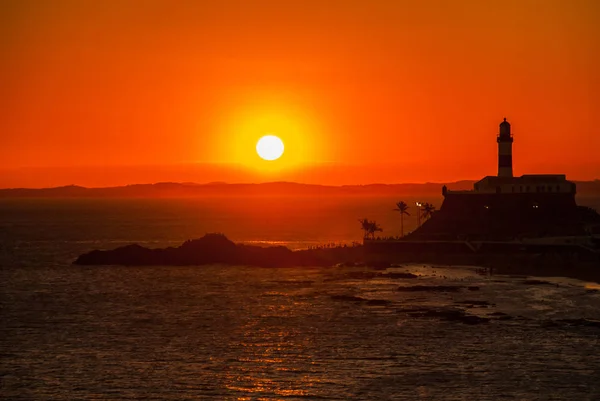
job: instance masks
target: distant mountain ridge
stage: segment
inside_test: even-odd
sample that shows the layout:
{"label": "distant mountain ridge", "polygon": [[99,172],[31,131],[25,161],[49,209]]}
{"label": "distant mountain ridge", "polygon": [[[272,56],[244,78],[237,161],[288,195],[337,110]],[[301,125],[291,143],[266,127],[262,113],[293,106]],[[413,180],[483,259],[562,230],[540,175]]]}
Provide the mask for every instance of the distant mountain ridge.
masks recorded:
{"label": "distant mountain ridge", "polygon": [[[378,184],[332,186],[287,182],[249,183],[238,183],[230,184],[219,182],[202,184],[188,183],[163,182],[152,184],[134,184],[125,186],[94,188],[89,188],[73,185],[60,187],[35,189],[25,188],[16,188],[0,189],[0,198],[129,198],[194,197],[225,196],[369,196],[422,195],[441,195],[441,189],[444,184],[450,189],[459,190],[471,189],[475,181],[469,180],[464,180],[450,183],[432,183]],[[576,182],[579,195],[600,195],[600,180]]]}

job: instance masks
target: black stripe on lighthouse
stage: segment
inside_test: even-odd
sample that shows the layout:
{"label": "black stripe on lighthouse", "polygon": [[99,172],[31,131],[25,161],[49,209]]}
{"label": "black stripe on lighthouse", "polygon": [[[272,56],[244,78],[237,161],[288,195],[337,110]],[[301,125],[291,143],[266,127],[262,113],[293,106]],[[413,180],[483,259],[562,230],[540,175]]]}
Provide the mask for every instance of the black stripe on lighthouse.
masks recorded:
{"label": "black stripe on lighthouse", "polygon": [[508,168],[512,167],[512,155],[499,155],[498,164],[499,167],[501,168],[508,167]]}

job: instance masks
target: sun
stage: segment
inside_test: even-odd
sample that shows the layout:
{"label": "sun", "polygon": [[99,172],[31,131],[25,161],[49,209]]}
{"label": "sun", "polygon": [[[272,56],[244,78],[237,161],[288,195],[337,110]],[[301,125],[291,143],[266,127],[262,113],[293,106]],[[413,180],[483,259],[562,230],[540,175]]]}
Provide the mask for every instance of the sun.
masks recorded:
{"label": "sun", "polygon": [[272,161],[280,158],[284,151],[284,145],[282,140],[278,137],[274,135],[266,135],[259,139],[256,145],[256,150],[258,154],[261,158],[265,160]]}

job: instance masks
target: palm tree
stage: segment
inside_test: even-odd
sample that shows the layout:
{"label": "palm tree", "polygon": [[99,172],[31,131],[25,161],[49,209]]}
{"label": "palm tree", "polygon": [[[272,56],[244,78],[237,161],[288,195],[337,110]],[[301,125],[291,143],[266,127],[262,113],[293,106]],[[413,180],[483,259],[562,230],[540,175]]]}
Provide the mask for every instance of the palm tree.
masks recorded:
{"label": "palm tree", "polygon": [[436,207],[431,204],[426,202],[426,203],[423,204],[423,213],[422,213],[425,220],[429,219],[434,214]]}
{"label": "palm tree", "polygon": [[372,239],[375,239],[375,233],[377,232],[381,232],[383,231],[381,227],[374,221],[370,221],[372,222],[369,222],[369,232],[371,235]]}
{"label": "palm tree", "polygon": [[364,232],[363,238],[366,239],[368,236],[370,232],[371,226],[371,222],[366,218],[365,218],[357,220],[361,223],[361,228]]}
{"label": "palm tree", "polygon": [[365,239],[369,237],[369,234],[373,240],[375,237],[375,233],[383,231],[381,227],[374,221],[371,221],[366,218],[365,218],[357,220],[361,223],[361,228],[364,232],[364,234],[363,238]]}
{"label": "palm tree", "polygon": [[408,206],[404,201],[401,201],[396,203],[396,208],[392,210],[397,211],[400,213],[401,225],[401,234],[402,238],[404,236],[403,231],[403,215],[410,215],[407,211],[409,207]]}

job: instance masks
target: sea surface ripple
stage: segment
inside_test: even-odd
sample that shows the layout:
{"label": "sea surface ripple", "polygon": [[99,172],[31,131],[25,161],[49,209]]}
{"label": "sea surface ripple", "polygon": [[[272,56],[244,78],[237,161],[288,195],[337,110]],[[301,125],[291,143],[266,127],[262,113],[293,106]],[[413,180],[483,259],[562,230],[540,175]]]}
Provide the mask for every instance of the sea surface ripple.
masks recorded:
{"label": "sea surface ripple", "polygon": [[[188,400],[207,399],[232,400],[593,400],[600,399],[599,356],[600,285],[562,278],[535,278],[491,275],[472,267],[406,265],[384,270],[364,268],[299,268],[271,269],[236,266],[174,267],[79,267],[70,264],[79,253],[95,248],[111,248],[140,238],[150,245],[153,238],[160,238],[159,247],[178,242],[162,229],[171,225],[176,233],[179,225],[163,220],[153,229],[164,233],[162,237],[148,229],[144,235],[144,220],[129,233],[122,218],[94,223],[102,234],[93,234],[94,225],[85,228],[82,211],[76,219],[65,209],[61,217],[42,217],[4,212],[0,211],[0,400]],[[269,236],[248,234],[245,239],[258,241]],[[418,276],[410,279],[398,274],[409,272]],[[95,209],[89,219],[99,219]]]}
{"label": "sea surface ripple", "polygon": [[[395,279],[358,272],[354,269],[268,269],[224,266],[128,268],[119,267],[16,269],[2,271],[2,316],[0,344],[3,399],[194,399],[214,397],[220,399],[459,399],[598,399],[600,359],[596,353],[600,328],[563,323],[569,319],[599,319],[600,293],[574,280],[550,279],[548,284],[525,286],[522,278],[478,276],[472,269],[446,269],[410,265],[398,269],[423,274],[417,279]],[[414,314],[418,311],[462,310],[469,315],[491,318],[487,323],[472,324]],[[479,285],[480,291],[396,291],[399,285]]]}

